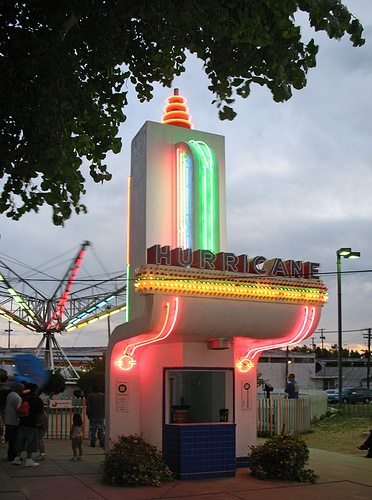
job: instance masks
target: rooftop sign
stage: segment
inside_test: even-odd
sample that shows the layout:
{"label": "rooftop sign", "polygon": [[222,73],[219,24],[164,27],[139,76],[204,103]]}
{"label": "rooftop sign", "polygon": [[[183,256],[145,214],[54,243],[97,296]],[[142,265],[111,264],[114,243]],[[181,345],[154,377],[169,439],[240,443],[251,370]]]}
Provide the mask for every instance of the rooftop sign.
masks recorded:
{"label": "rooftop sign", "polygon": [[238,256],[229,252],[220,252],[216,254],[208,250],[200,250],[184,249],[179,247],[172,249],[168,246],[162,246],[157,244],[147,249],[147,264],[154,264],[161,265],[185,267],[239,273],[246,273],[277,277],[287,277],[307,279],[319,279],[319,270],[320,264],[312,262],[295,260],[283,260],[279,258],[267,259],[262,256],[258,256],[250,257],[244,254]]}

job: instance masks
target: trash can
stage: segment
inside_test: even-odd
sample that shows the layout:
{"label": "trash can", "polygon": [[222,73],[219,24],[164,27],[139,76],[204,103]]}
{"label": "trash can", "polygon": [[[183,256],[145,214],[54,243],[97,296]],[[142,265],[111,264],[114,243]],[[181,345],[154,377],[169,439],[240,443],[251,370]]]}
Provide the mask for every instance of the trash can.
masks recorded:
{"label": "trash can", "polygon": [[182,406],[180,405],[176,405],[171,407],[171,423],[187,423],[188,421],[188,412],[189,406],[187,405]]}

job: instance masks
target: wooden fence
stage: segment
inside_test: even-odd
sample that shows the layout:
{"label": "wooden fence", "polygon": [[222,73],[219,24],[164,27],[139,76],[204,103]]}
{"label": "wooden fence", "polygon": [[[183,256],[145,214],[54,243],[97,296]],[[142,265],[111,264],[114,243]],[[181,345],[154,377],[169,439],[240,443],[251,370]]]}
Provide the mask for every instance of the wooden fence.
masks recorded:
{"label": "wooden fence", "polygon": [[[267,399],[257,398],[257,432],[259,436],[279,435],[283,432],[289,434],[301,434],[310,430],[310,424],[315,418],[319,418],[327,412],[327,400],[325,395],[310,394],[302,396],[298,399],[286,399],[280,396]],[[46,437],[54,439],[69,439],[72,418],[74,413],[82,414],[84,438],[88,438],[89,426],[86,414],[85,401],[84,399],[70,408],[48,408],[48,429]],[[343,405],[349,409],[360,405]],[[363,405],[368,409],[372,410],[372,405]]]}
{"label": "wooden fence", "polygon": [[308,395],[310,396],[304,396],[298,399],[286,399],[281,397],[266,399],[257,399],[257,432],[258,436],[265,436],[285,434],[299,434],[310,431],[310,425],[312,420],[325,414],[327,410],[327,402],[325,396]]}
{"label": "wooden fence", "polygon": [[301,398],[310,399],[311,403],[310,410],[310,414],[311,422],[323,416],[327,413],[328,409],[328,405],[327,398],[325,393],[312,393],[305,395],[301,395]]}
{"label": "wooden fence", "polygon": [[70,408],[51,408],[49,407],[46,409],[48,418],[48,429],[45,437],[51,439],[70,439],[70,431],[72,424],[73,414],[77,413],[81,414],[83,422],[83,434],[84,438],[88,438],[89,429],[89,425],[86,413],[85,400],[83,400],[80,405],[76,405]]}

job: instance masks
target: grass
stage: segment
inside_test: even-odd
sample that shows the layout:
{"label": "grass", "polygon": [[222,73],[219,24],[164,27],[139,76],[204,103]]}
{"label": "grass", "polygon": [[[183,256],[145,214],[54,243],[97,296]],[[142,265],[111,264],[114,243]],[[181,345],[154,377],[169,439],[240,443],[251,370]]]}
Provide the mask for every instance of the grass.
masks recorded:
{"label": "grass", "polygon": [[359,415],[335,414],[313,424],[311,432],[306,434],[301,435],[309,447],[349,454],[361,455],[363,453],[356,447],[361,444],[367,437],[369,433],[369,429],[372,429],[372,415]]}

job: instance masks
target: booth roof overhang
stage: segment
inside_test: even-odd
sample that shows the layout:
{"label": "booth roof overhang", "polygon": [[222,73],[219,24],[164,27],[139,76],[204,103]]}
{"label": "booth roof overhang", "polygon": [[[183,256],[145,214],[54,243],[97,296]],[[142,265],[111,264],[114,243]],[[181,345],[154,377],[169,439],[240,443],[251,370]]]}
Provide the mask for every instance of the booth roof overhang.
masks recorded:
{"label": "booth roof overhang", "polygon": [[180,268],[172,266],[148,265],[137,270],[135,286],[137,293],[145,296],[145,306],[143,315],[139,320],[127,323],[124,334],[121,338],[125,345],[122,356],[116,363],[122,370],[128,370],[136,364],[135,351],[156,342],[206,342],[212,338],[230,339],[247,347],[247,355],[235,365],[243,371],[247,371],[253,366],[252,362],[263,350],[299,343],[312,334],[318,323],[322,306],[327,300],[327,289],[323,282],[317,279],[283,278]]}

